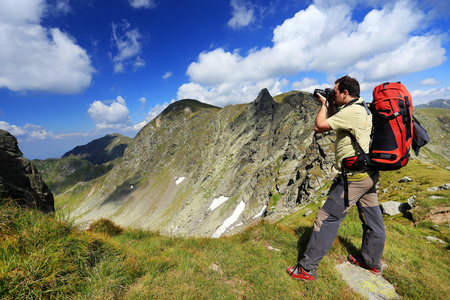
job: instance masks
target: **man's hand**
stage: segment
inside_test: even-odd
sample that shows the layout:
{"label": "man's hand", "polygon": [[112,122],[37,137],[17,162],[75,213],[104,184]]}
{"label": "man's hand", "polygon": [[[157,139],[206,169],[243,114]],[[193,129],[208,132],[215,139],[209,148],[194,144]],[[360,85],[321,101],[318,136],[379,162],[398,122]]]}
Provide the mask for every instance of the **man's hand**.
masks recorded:
{"label": "man's hand", "polygon": [[327,104],[329,104],[326,100],[326,98],[321,95],[317,93],[316,97],[321,104],[321,107],[315,121],[315,127],[314,129],[316,133],[324,132],[332,130],[332,129],[329,125],[326,119],[327,117],[327,113],[328,109]]}
{"label": "man's hand", "polygon": [[317,94],[316,92],[315,97],[321,105],[327,104],[327,101],[325,97],[318,93]]}

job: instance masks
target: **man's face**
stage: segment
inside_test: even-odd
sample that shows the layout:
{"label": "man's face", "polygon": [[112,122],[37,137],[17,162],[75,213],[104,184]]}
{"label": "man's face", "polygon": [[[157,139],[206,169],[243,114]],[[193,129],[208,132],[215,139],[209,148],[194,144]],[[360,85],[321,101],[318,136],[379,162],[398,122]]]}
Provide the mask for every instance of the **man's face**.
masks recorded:
{"label": "man's face", "polygon": [[340,93],[338,88],[339,84],[340,83],[337,83],[334,88],[335,94],[335,103],[339,106],[341,106],[347,103],[345,101],[346,96],[345,91],[342,93]]}

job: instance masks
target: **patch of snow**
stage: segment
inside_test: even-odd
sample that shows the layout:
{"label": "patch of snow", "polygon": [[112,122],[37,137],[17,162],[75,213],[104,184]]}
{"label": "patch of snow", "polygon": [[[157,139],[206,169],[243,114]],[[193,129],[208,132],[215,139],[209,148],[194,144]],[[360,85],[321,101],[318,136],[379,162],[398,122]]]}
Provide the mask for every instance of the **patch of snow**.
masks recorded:
{"label": "patch of snow", "polygon": [[214,238],[219,238],[226,230],[229,227],[235,222],[237,221],[240,215],[241,215],[245,208],[245,202],[241,201],[231,216],[224,221],[223,223],[216,231],[212,236]]}
{"label": "patch of snow", "polygon": [[266,213],[267,209],[267,205],[264,205],[264,206],[261,211],[252,218],[253,219],[260,217],[261,217]]}
{"label": "patch of snow", "polygon": [[215,209],[225,202],[230,198],[227,197],[221,196],[218,198],[213,199],[213,201],[209,208],[210,211],[211,209],[211,211]]}
{"label": "patch of snow", "polygon": [[177,232],[175,231],[179,228],[178,224],[172,232],[173,233]]}
{"label": "patch of snow", "polygon": [[185,180],[185,177],[181,177],[176,180],[176,185],[178,185],[183,181]]}

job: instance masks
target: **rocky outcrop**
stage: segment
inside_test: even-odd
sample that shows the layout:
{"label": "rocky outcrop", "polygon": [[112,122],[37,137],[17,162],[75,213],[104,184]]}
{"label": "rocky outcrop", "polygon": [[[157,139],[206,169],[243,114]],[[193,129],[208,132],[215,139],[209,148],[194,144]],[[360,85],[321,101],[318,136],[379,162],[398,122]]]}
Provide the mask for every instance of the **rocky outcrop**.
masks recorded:
{"label": "rocky outcrop", "polygon": [[20,204],[39,209],[45,212],[54,212],[54,199],[52,194],[48,187],[35,167],[28,159],[24,158],[22,153],[19,149],[17,139],[8,132],[0,129],[0,200],[4,201],[10,199]]}

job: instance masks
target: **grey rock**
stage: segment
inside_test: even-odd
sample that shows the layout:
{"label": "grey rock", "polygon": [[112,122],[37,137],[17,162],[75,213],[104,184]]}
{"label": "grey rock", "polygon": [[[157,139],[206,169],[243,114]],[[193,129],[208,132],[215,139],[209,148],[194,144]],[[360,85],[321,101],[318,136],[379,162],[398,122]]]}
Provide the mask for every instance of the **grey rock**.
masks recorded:
{"label": "grey rock", "polygon": [[389,201],[387,202],[381,203],[380,205],[383,213],[386,214],[393,216],[399,214],[403,212],[405,212],[411,208],[412,207],[408,204],[395,201]]}
{"label": "grey rock", "polygon": [[0,200],[7,199],[11,199],[21,205],[25,205],[33,208],[37,208],[45,212],[54,212],[54,200],[53,195],[36,168],[28,159],[24,158],[22,153],[19,149],[17,139],[7,131],[0,130]]}
{"label": "grey rock", "polygon": [[359,294],[365,299],[402,299],[396,292],[394,286],[390,283],[382,276],[372,274],[366,270],[365,270],[360,267],[353,265],[348,262],[336,266],[337,269],[341,274],[343,278],[347,283],[355,292]]}
{"label": "grey rock", "polygon": [[400,183],[411,182],[412,180],[412,179],[406,176],[402,178],[399,182]]}
{"label": "grey rock", "polygon": [[415,205],[416,197],[416,195],[411,196],[410,198],[408,198],[407,202],[410,206],[412,209]]}

